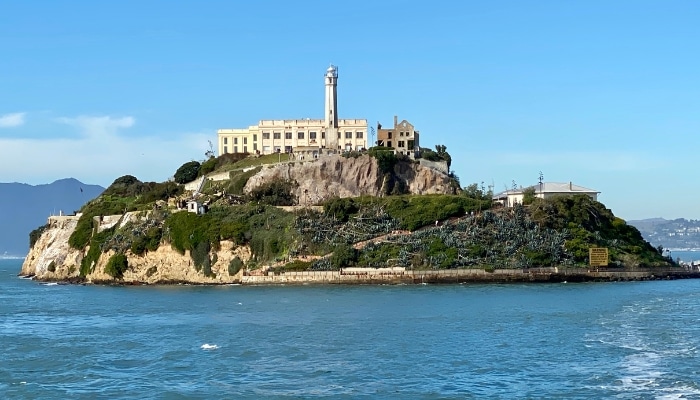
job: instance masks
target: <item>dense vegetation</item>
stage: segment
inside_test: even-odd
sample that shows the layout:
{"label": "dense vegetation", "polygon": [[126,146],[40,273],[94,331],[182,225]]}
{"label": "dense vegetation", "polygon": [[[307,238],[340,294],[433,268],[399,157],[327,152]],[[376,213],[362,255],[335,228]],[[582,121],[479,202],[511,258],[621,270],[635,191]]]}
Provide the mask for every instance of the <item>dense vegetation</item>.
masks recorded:
{"label": "dense vegetation", "polygon": [[[278,271],[331,270],[350,266],[373,267],[399,266],[418,269],[472,268],[529,268],[561,265],[584,266],[588,263],[588,248],[596,246],[609,248],[612,266],[657,266],[669,264],[659,251],[643,240],[639,231],[615,216],[601,204],[585,196],[562,196],[544,200],[528,195],[524,204],[511,209],[492,208],[491,194],[475,184],[467,186],[457,195],[405,195],[393,169],[403,156],[377,146],[367,152],[378,161],[387,191],[384,197],[333,198],[323,203],[323,212],[305,208],[295,212],[287,212],[278,207],[297,204],[294,181],[270,180],[244,196],[243,189],[248,179],[261,169],[255,163],[263,159],[230,155],[184,164],[175,173],[175,182],[142,182],[130,175],[120,177],[98,198],[84,205],[76,228],[68,242],[75,249],[88,249],[79,268],[82,277],[92,272],[101,254],[109,250],[115,252],[104,271],[119,280],[128,267],[126,253],[141,255],[165,244],[184,254],[188,250],[196,270],[206,276],[213,276],[212,266],[216,263],[221,241],[228,240],[239,246],[249,246],[253,257],[248,261],[235,256],[226,268],[231,276],[242,270],[269,266]],[[207,182],[203,190],[210,211],[201,215],[174,209],[175,199],[183,192],[179,184],[214,171],[229,173],[229,180]],[[141,211],[140,215],[97,234],[95,217],[122,214],[127,211]],[[438,146],[435,152],[424,149],[424,157],[438,161],[451,161],[444,147]],[[29,236],[32,246],[46,227],[40,227]]]}

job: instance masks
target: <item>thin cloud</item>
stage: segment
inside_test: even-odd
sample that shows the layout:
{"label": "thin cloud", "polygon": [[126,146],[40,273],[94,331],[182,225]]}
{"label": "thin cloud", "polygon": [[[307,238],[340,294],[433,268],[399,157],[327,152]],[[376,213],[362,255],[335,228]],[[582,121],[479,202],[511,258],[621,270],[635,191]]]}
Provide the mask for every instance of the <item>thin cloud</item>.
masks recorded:
{"label": "thin cloud", "polygon": [[135,118],[128,116],[119,118],[115,118],[110,116],[79,116],[72,118],[63,117],[57,119],[58,122],[77,127],[84,134],[89,136],[110,134],[111,135],[115,134],[120,129],[129,128],[133,126],[136,122]]}
{"label": "thin cloud", "polygon": [[0,116],[0,128],[8,128],[22,126],[25,122],[25,117],[26,113],[22,112],[18,113],[13,113],[7,114]]}
{"label": "thin cloud", "polygon": [[581,170],[598,171],[647,171],[662,168],[668,165],[668,160],[660,156],[634,152],[586,151],[576,152],[551,150],[551,152],[518,152],[496,153],[480,156],[485,160],[503,166],[551,166],[576,168]]}
{"label": "thin cloud", "polygon": [[[59,118],[58,122],[74,126],[82,135],[76,138],[54,138],[48,139],[26,138],[0,138],[0,181],[18,181],[28,183],[48,183],[61,178],[73,177],[87,183],[96,183],[105,186],[111,184],[115,178],[128,174],[133,175],[143,181],[163,181],[171,177],[179,166],[194,159],[201,160],[213,135],[209,133],[181,133],[175,132],[162,136],[132,135],[128,137],[120,136],[121,132],[134,126],[136,122],[134,117],[90,116],[81,116],[73,118]],[[26,163],[27,157],[31,157],[36,162]]]}

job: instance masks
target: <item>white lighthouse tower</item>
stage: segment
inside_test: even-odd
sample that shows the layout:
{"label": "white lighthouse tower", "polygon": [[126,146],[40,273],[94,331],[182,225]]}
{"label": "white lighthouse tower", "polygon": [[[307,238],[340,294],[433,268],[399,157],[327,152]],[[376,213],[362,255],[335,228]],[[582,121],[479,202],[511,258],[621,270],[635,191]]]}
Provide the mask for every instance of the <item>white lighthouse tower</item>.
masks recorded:
{"label": "white lighthouse tower", "polygon": [[326,148],[333,150],[339,149],[338,130],[337,99],[337,84],[338,74],[337,67],[331,64],[327,70],[325,76],[325,120],[326,142]]}

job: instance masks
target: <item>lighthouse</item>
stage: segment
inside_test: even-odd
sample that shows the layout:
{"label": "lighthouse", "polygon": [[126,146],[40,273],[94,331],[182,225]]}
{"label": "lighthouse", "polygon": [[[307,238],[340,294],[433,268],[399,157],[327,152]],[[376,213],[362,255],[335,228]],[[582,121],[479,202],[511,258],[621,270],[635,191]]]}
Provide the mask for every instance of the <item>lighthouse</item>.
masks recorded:
{"label": "lighthouse", "polygon": [[326,142],[326,147],[329,149],[336,150],[339,148],[338,131],[337,96],[337,86],[338,72],[337,67],[331,64],[327,70],[325,76],[325,120]]}

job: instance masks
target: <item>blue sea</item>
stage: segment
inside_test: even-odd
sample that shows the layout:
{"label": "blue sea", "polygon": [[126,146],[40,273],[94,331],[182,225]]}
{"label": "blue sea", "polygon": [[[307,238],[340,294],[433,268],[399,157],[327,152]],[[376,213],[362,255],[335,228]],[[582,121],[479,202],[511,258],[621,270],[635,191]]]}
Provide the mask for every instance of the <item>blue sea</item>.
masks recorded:
{"label": "blue sea", "polygon": [[16,277],[22,260],[0,260],[0,399],[164,399],[263,398],[482,399],[486,398],[645,399],[700,398],[700,280],[569,284],[493,284],[377,286],[225,286],[213,287],[191,286],[123,287],[44,284]]}

